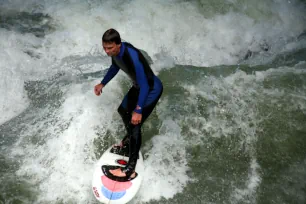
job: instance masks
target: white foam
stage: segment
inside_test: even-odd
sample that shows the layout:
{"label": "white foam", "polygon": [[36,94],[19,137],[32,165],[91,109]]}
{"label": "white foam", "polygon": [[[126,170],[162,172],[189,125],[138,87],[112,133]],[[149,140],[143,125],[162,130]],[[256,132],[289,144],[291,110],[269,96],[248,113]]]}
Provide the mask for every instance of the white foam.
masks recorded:
{"label": "white foam", "polygon": [[[285,4],[281,1],[270,3],[268,7],[263,8],[262,4],[252,4],[246,0],[246,8],[259,16],[248,15],[243,8],[237,7],[236,13],[231,12],[221,15],[216,15],[212,18],[206,18],[200,11],[196,4],[188,2],[178,2],[174,4],[158,1],[150,1],[137,0],[125,2],[119,5],[117,1],[112,1],[100,3],[92,2],[89,6],[87,3],[81,2],[67,6],[65,2],[55,3],[49,2],[45,11],[52,16],[61,28],[46,37],[48,55],[59,58],[73,54],[87,53],[94,45],[101,50],[101,36],[106,29],[113,27],[119,31],[123,39],[148,52],[155,62],[160,61],[160,53],[167,53],[167,61],[172,61],[178,64],[188,64],[200,66],[210,66],[224,64],[234,64],[243,59],[248,50],[256,53],[263,52],[261,46],[265,43],[270,46],[269,54],[277,53],[292,37],[296,37],[306,29],[303,7],[296,4]],[[170,63],[162,63],[158,66],[168,66]]]}
{"label": "white foam", "polygon": [[[265,71],[255,74],[257,75],[249,74],[249,75],[242,71],[237,71],[237,72],[228,76],[223,78],[221,77],[216,78],[211,76],[204,79],[197,84],[191,85],[184,85],[184,87],[191,95],[190,104],[193,99],[199,97],[211,102],[210,106],[208,102],[206,113],[209,115],[205,118],[199,116],[190,118],[189,117],[190,129],[196,128],[196,131],[191,131],[194,135],[194,139],[190,142],[192,146],[202,144],[204,139],[209,140],[207,137],[230,137],[230,138],[239,137],[240,143],[234,148],[241,149],[238,151],[243,151],[251,158],[248,177],[246,178],[244,187],[239,186],[239,188],[233,183],[234,190],[229,199],[231,203],[239,203],[248,199],[252,203],[256,203],[256,195],[257,189],[261,182],[261,178],[259,173],[260,167],[258,163],[254,149],[258,137],[257,132],[260,131],[258,115],[256,110],[257,98],[253,98],[263,91],[262,87],[263,79],[266,75]],[[198,87],[197,89],[193,87]]]}
{"label": "white foam", "polygon": [[[56,110],[49,115],[47,120],[39,121],[32,126],[29,130],[21,135],[20,139],[13,150],[13,155],[26,155],[22,166],[17,173],[20,176],[29,176],[31,182],[39,188],[40,194],[36,203],[47,202],[53,202],[54,200],[77,201],[80,203],[88,202],[93,198],[90,189],[94,163],[96,162],[93,145],[93,140],[98,137],[98,133],[104,135],[109,126],[113,127],[112,118],[118,104],[114,103],[117,97],[116,91],[110,86],[100,97],[96,97],[93,92],[94,82],[79,84],[74,84],[61,88],[65,93],[65,100],[60,109]],[[43,144],[38,145],[25,142],[33,135],[38,135],[45,138]],[[48,113],[47,109],[37,114]],[[20,144],[22,144],[27,148],[22,148]],[[112,83],[116,88],[116,82]]]}
{"label": "white foam", "polygon": [[[269,8],[265,8],[273,18],[255,19],[242,12],[235,13],[217,14],[211,18],[205,18],[194,4],[180,1],[173,4],[162,1],[151,1],[136,0],[132,1],[123,1],[118,6],[118,1],[94,2],[77,1],[73,3],[65,1],[55,2],[50,1],[44,2],[44,11],[54,19],[55,31],[46,35],[44,39],[39,39],[30,34],[23,35],[1,30],[0,44],[1,78],[1,96],[0,103],[1,113],[0,124],[17,115],[27,107],[28,103],[23,86],[24,81],[33,80],[42,80],[60,71],[69,73],[79,69],[87,72],[100,70],[99,63],[105,69],[110,62],[108,58],[97,63],[97,59],[86,60],[88,56],[105,56],[101,47],[101,37],[104,31],[112,26],[120,32],[123,39],[148,52],[155,62],[154,69],[158,71],[175,63],[208,66],[223,64],[233,64],[243,57],[248,49],[255,52],[260,52],[260,43],[265,40],[274,45],[271,52],[276,52],[286,40],[299,34],[305,29],[305,18],[303,9],[293,5],[288,7],[284,6],[284,1],[273,2]],[[31,182],[39,187],[38,202],[52,202],[59,200],[89,203],[93,198],[89,188],[94,163],[92,142],[97,137],[96,128],[103,133],[117,126],[113,122],[113,115],[118,105],[113,103],[119,101],[118,96],[121,91],[115,79],[100,98],[93,95],[94,83],[88,82],[78,84],[72,83],[66,87],[62,87],[64,93],[62,106],[47,118],[34,124],[28,131],[21,134],[20,140],[12,150],[15,155],[20,155],[24,157],[23,165],[17,173],[21,176],[29,176]],[[164,121],[163,128],[170,127],[152,139],[153,148],[148,152],[148,157],[145,161],[147,174],[143,185],[150,186],[150,195],[145,187],[140,191],[138,201],[143,202],[163,197],[171,198],[177,193],[182,192],[189,179],[186,173],[188,169],[185,148],[186,142],[182,138],[179,126],[174,121],[161,119]],[[204,98],[219,104],[218,109],[211,109],[211,118],[195,117],[194,122],[200,126],[192,131],[201,137],[204,131],[212,132],[212,137],[229,136],[236,130],[228,125],[225,116],[222,121],[213,114],[225,115],[227,110],[236,114],[235,120],[245,132],[246,137],[243,141],[252,146],[256,127],[248,128],[247,121],[243,120],[245,115],[252,119],[255,113],[249,110],[247,102],[241,101],[240,106],[234,101],[243,94],[249,97],[254,89],[244,90],[245,85],[264,79],[265,74],[256,73],[256,76],[249,76],[242,72],[237,72],[223,81],[212,77],[208,79],[211,83],[204,83],[197,85],[200,89],[190,86],[185,87],[193,95],[199,94]],[[257,167],[252,167],[253,162],[250,169],[256,169],[250,176],[245,190],[238,191],[238,195],[243,195],[248,191],[252,192],[258,184]],[[26,143],[33,134],[44,138],[45,142],[41,145]],[[28,49],[40,56],[36,60],[23,52]],[[71,56],[85,57],[83,60],[71,64]],[[222,107],[222,97],[229,98],[230,102],[227,107]],[[297,44],[291,43],[288,49],[293,50]],[[239,79],[248,82],[239,84]],[[45,114],[46,109],[36,115]],[[174,163],[176,158],[180,165]],[[213,93],[217,90],[218,95]]]}
{"label": "white foam", "polygon": [[[36,203],[47,202],[52,202],[55,200],[62,199],[66,201],[90,202],[93,198],[90,188],[91,177],[95,160],[94,155],[93,140],[98,136],[96,130],[103,135],[108,130],[114,129],[113,115],[118,105],[114,101],[121,102],[117,98],[118,85],[115,81],[105,89],[103,94],[99,97],[94,96],[93,91],[93,83],[73,84],[61,88],[65,95],[65,100],[60,109],[56,110],[45,120],[36,123],[26,132],[21,135],[20,139],[12,150],[12,157],[26,155],[22,166],[17,173],[18,176],[27,176],[32,184],[38,186],[40,194]],[[190,179],[185,173],[188,169],[185,148],[185,144],[180,133],[180,128],[174,121],[166,120],[163,123],[160,134],[152,139],[153,148],[147,153],[148,157],[145,161],[146,171],[143,186],[150,186],[150,192],[147,191],[145,187],[140,190],[136,200],[144,202],[154,199],[167,198],[171,198],[176,194],[182,191]],[[39,134],[39,137],[44,137],[45,142],[41,145],[32,144],[27,142],[29,137]],[[47,109],[37,114],[42,114],[49,113]]]}
{"label": "white foam", "polygon": [[253,158],[250,163],[250,169],[249,173],[248,178],[245,183],[245,186],[247,186],[243,189],[235,189],[235,190],[231,196],[232,197],[231,200],[232,203],[240,203],[241,201],[245,201],[246,198],[250,203],[256,203],[256,191],[261,182],[261,178],[258,172],[260,169],[260,168],[256,160],[256,159]]}
{"label": "white foam", "polygon": [[189,168],[187,164],[187,160],[185,148],[186,142],[185,144],[184,140],[181,135],[181,129],[174,121],[170,120],[164,120],[161,129],[161,133],[152,139],[152,143],[153,147],[147,152],[147,157],[144,162],[145,162],[145,170],[144,179],[137,200],[143,202],[147,202],[150,200],[158,200],[163,197],[167,199],[171,198],[176,194],[182,192],[187,183],[191,179],[185,174]]}
{"label": "white foam", "polygon": [[284,67],[272,68],[265,71],[256,71],[255,74],[246,74],[245,72],[238,70],[234,73],[226,77],[218,77],[208,76],[200,81],[196,84],[192,83],[187,85],[183,84],[184,89],[190,94],[189,100],[185,103],[194,107],[199,104],[198,97],[202,98],[209,102],[206,105],[206,113],[209,115],[204,118],[198,115],[188,118],[189,122],[189,132],[194,135],[191,145],[197,145],[203,143],[203,139],[209,140],[206,136],[213,137],[239,137],[241,144],[239,150],[250,156],[249,173],[243,186],[238,187],[234,185],[235,190],[233,191],[229,202],[234,203],[240,203],[246,200],[250,203],[256,203],[257,191],[261,183],[260,167],[258,163],[255,150],[257,143],[258,135],[262,130],[262,122],[270,115],[269,111],[263,115],[257,111],[257,107],[261,107],[263,102],[267,100],[276,106],[284,108],[279,102],[284,100],[291,105],[285,108],[291,111],[302,111],[306,114],[305,103],[305,87],[301,86],[296,88],[289,84],[283,84],[279,87],[272,87],[262,85],[270,80],[277,80],[287,76],[296,77],[299,82],[305,74],[305,62],[301,62],[293,67]]}
{"label": "white foam", "polygon": [[[10,58],[2,54],[1,61],[6,62],[1,69],[9,70],[13,69],[13,74],[7,73],[1,85],[1,89],[13,93],[14,97],[3,94],[5,96],[0,105],[6,112],[0,122],[5,121],[21,112],[26,107],[17,101],[24,101],[25,95],[21,83],[30,79],[26,77],[39,78],[49,76],[59,71],[68,71],[75,68],[62,66],[61,60],[70,56],[86,56],[90,54],[97,55],[102,52],[101,43],[101,36],[106,29],[114,26],[121,34],[123,39],[148,52],[152,56],[155,63],[153,67],[156,71],[174,64],[188,64],[200,66],[209,66],[223,64],[234,64],[243,58],[247,51],[261,52],[261,45],[265,40],[270,46],[269,56],[281,50],[292,49],[301,45],[298,43],[292,43],[285,48],[287,41],[297,36],[306,29],[305,20],[305,7],[300,6],[297,2],[293,1],[289,3],[284,1],[270,2],[269,7],[262,7],[262,2],[254,5],[245,0],[246,9],[252,8],[253,13],[257,12],[258,16],[244,14],[243,8],[237,8],[237,13],[229,12],[223,15],[216,14],[211,18],[205,18],[197,4],[179,1],[174,4],[168,2],[156,1],[147,2],[142,0],[128,1],[118,5],[118,1],[96,2],[73,1],[75,3],[59,2],[46,2],[40,3],[33,0],[24,4],[19,1],[6,3],[13,9],[29,11],[35,10],[42,11],[50,15],[53,19],[51,23],[57,29],[53,32],[46,35],[44,39],[40,40],[30,35],[20,35],[0,30],[5,37],[1,39],[1,49],[5,43],[12,43],[16,46],[11,47],[14,51],[10,52]],[[28,48],[41,57],[38,59],[34,59],[21,52]],[[8,78],[14,77],[18,81],[15,87],[7,87],[10,83]],[[17,104],[16,110],[12,111],[12,107],[6,104],[13,101]],[[97,71],[99,67],[95,66],[90,70]],[[262,57],[258,57],[256,61],[263,61]],[[14,36],[18,36],[15,41],[18,44],[14,44]],[[165,57],[161,57],[162,53],[167,53]],[[39,41],[33,44],[37,45],[32,47],[34,40]],[[12,88],[16,91],[11,92]]]}
{"label": "white foam", "polygon": [[24,90],[24,79],[25,69],[27,69],[31,63],[31,58],[25,54],[22,50],[23,46],[26,42],[19,39],[20,35],[15,34],[12,32],[8,32],[0,28],[1,35],[0,46],[0,71],[1,69],[0,76],[1,77],[0,84],[0,110],[1,114],[0,119],[0,124],[4,123],[20,113],[27,107],[29,103],[26,94]]}

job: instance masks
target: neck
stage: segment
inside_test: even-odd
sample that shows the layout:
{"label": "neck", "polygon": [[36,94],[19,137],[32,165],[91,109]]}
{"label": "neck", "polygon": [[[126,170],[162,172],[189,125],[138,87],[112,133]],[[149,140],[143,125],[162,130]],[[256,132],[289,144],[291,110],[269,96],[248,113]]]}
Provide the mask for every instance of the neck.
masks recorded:
{"label": "neck", "polygon": [[122,44],[120,44],[119,48],[116,54],[115,55],[116,57],[119,56],[121,50]]}

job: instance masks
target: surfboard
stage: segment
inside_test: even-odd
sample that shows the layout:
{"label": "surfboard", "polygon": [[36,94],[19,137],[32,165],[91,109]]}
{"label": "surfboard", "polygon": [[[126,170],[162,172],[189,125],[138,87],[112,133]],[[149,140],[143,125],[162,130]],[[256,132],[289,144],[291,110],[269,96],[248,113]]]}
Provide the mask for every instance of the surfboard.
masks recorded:
{"label": "surfboard", "polygon": [[119,167],[124,167],[127,163],[129,158],[127,154],[117,154],[112,151],[112,146],[106,150],[98,161],[95,165],[92,183],[92,190],[94,195],[96,199],[102,203],[109,204],[123,204],[129,202],[137,193],[140,187],[143,177],[144,170],[143,157],[140,151],[139,156],[136,167],[135,171],[136,173],[136,177],[130,180],[123,179],[119,179],[110,175],[108,171]]}

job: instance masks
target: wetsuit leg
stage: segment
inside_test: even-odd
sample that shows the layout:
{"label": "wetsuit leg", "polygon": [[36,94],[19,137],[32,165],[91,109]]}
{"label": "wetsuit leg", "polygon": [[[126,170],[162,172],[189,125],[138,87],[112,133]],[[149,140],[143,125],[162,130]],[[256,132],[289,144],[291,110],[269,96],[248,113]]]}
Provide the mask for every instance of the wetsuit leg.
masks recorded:
{"label": "wetsuit leg", "polygon": [[122,102],[118,108],[118,112],[120,115],[122,119],[127,132],[125,136],[122,140],[122,142],[123,144],[128,143],[129,138],[132,133],[131,132],[130,123],[132,115],[132,113],[136,106],[139,93],[139,90],[132,86],[124,98]]}
{"label": "wetsuit leg", "polygon": [[129,160],[127,165],[123,168],[123,172],[125,172],[127,177],[131,177],[129,176],[134,172],[137,162],[138,156],[142,141],[141,128],[141,124],[136,125],[132,125],[131,123],[131,130],[132,133],[129,138],[129,150],[130,148],[129,155]]}
{"label": "wetsuit leg", "polygon": [[128,177],[132,174],[135,169],[137,162],[139,151],[141,146],[142,138],[141,131],[141,127],[145,121],[152,112],[156,105],[162,93],[162,89],[161,91],[157,98],[150,104],[144,107],[142,113],[142,120],[140,124],[136,125],[130,124],[129,128],[130,128],[131,131],[129,148],[130,150],[129,155],[129,159],[128,163],[124,169],[123,170],[126,174],[127,178]]}
{"label": "wetsuit leg", "polygon": [[131,114],[129,114],[129,112],[120,105],[118,109],[118,112],[120,115],[124,124],[126,130],[126,134],[122,140],[122,143],[123,145],[128,142],[130,133],[129,123],[131,119]]}

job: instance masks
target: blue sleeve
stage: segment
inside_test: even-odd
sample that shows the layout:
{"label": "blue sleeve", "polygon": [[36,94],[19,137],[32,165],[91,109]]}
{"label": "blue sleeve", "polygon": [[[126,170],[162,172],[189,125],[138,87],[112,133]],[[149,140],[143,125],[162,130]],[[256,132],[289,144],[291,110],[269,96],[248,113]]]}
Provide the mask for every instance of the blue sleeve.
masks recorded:
{"label": "blue sleeve", "polygon": [[136,107],[134,111],[141,114],[142,113],[143,105],[144,105],[148,95],[149,91],[149,86],[147,78],[145,74],[143,66],[139,59],[137,51],[133,49],[128,48],[130,55],[134,64],[136,75],[136,81],[140,89],[137,105],[139,108]]}
{"label": "blue sleeve", "polygon": [[104,86],[118,73],[119,69],[116,65],[112,64],[110,68],[108,70],[106,74],[101,82]]}

